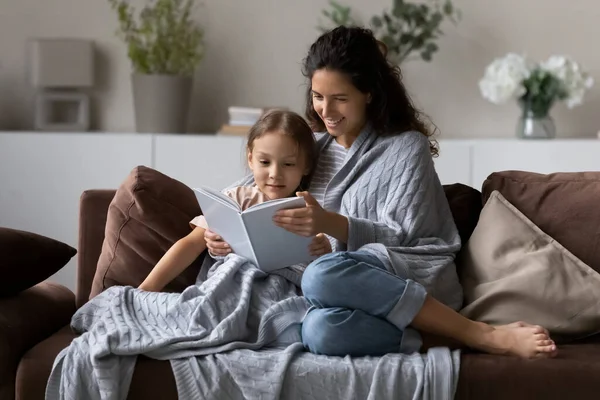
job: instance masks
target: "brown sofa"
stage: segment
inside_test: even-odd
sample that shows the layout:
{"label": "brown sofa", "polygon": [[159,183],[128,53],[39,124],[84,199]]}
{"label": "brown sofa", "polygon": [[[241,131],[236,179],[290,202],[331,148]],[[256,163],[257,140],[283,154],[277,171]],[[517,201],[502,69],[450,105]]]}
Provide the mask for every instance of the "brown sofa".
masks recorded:
{"label": "brown sofa", "polygon": [[[69,320],[75,309],[75,300],[79,306],[88,300],[102,249],[109,206],[115,194],[113,190],[89,190],[82,195],[80,206],[80,229],[76,295],[59,285],[44,282],[8,298],[0,298],[0,354],[2,361],[0,368],[0,400],[13,399],[13,379],[15,398],[21,400],[43,399],[45,385],[55,357],[75,336],[68,326]],[[456,399],[596,399],[600,389],[600,334],[585,340],[562,345],[557,358],[548,360],[522,360],[510,357],[486,355],[468,351],[463,351]],[[142,356],[138,360],[131,386],[129,399],[177,399],[176,388],[169,362],[152,360]],[[481,204],[468,203],[474,199],[462,185],[451,185],[444,187],[462,237],[467,238],[477,220],[477,214],[481,209]]]}

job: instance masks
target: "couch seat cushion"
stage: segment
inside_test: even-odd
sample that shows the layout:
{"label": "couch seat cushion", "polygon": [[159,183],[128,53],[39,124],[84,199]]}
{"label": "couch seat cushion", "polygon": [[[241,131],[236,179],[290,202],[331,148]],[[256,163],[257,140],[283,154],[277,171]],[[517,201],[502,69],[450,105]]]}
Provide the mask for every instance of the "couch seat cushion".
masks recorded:
{"label": "couch seat cushion", "polygon": [[67,288],[54,282],[44,281],[14,296],[0,298],[0,399],[14,399],[15,394],[15,379],[19,363],[23,355],[36,344],[48,337],[69,322],[75,311],[75,295]]}
{"label": "couch seat cushion", "polygon": [[[60,351],[68,346],[77,335],[71,330],[69,326],[65,326],[49,338],[41,342],[27,352],[22,359],[17,372],[16,391],[16,400],[36,400],[44,398],[47,381],[51,371],[54,360]],[[137,362],[130,388],[128,399],[177,399],[177,395],[175,382],[169,361],[161,361],[150,359],[144,356],[139,356]]]}
{"label": "couch seat cushion", "polygon": [[600,389],[600,340],[577,344],[560,345],[557,358],[552,359],[523,360],[513,357],[498,356],[485,354],[464,352],[461,358],[461,365],[457,390],[454,400],[531,400],[535,399],[554,400],[574,399],[581,400],[590,400],[599,398]]}
{"label": "couch seat cushion", "polygon": [[[594,340],[588,340],[580,343],[560,346],[558,355],[555,359],[523,360],[510,357],[464,352],[461,358],[461,365],[456,400],[506,400],[527,400],[538,399],[551,400],[576,399],[580,400],[595,399],[600,391],[600,353],[600,336]],[[34,400],[43,399],[47,380],[56,355],[77,336],[66,326],[52,336],[31,349],[22,359],[17,376],[17,389],[16,400]],[[177,399],[176,387],[169,361],[159,361],[139,356],[129,393],[128,400],[145,399],[160,399],[164,400]]]}

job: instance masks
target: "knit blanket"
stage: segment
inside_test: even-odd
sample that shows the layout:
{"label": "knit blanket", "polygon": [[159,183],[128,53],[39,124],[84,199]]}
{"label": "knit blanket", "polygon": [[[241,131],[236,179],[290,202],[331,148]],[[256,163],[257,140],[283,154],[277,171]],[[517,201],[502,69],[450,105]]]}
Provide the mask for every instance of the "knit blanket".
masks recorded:
{"label": "knit blanket", "polygon": [[298,399],[319,398],[370,399],[453,399],[458,377],[459,353],[445,348],[432,349],[426,354],[392,354],[381,357],[329,357],[306,352],[301,344],[300,325],[309,305],[299,293],[297,287],[280,276],[264,273],[243,258],[232,254],[213,265],[205,281],[190,287],[180,294],[146,292],[130,287],[112,287],[91,300],[76,312],[71,323],[72,328],[81,334],[56,357],[46,389],[46,399],[65,399],[109,400],[126,399],[138,354],[171,362],[180,399],[226,398],[231,399]]}

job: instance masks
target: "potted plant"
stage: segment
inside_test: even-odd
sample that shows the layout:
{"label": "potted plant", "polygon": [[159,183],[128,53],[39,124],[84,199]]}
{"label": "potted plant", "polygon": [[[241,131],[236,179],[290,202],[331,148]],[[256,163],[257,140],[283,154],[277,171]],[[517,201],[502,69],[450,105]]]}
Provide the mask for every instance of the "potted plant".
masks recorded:
{"label": "potted plant", "polygon": [[321,14],[329,21],[324,24],[320,22],[317,28],[322,34],[338,26],[342,26],[351,27],[360,25],[356,19],[351,14],[351,7],[342,5],[334,0],[329,0],[329,9],[322,9]]}
{"label": "potted plant", "polygon": [[556,137],[556,131],[554,122],[550,115],[550,110],[557,101],[564,101],[566,106],[570,109],[582,104],[585,92],[592,88],[594,80],[581,66],[570,57],[559,55],[554,55],[544,62],[531,62],[524,56],[514,53],[509,53],[503,57],[495,59],[485,70],[484,76],[479,82],[479,89],[484,98],[494,104],[503,104],[511,100],[516,100],[522,111],[521,117],[517,125],[517,136],[523,138],[543,138],[550,139]]}
{"label": "potted plant", "polygon": [[[381,14],[371,17],[371,27],[376,37],[387,46],[387,58],[392,62],[399,65],[408,60],[415,59],[421,59],[428,62],[432,60],[433,54],[439,50],[436,41],[443,33],[441,26],[447,19],[457,25],[460,18],[460,11],[453,4],[451,0],[433,0],[419,1],[393,0],[391,11],[384,10]],[[319,24],[318,29],[322,32],[327,30],[329,26],[359,26],[358,21],[352,16],[350,7],[342,5],[332,0],[329,9],[322,10],[322,14],[330,21],[327,25]]]}
{"label": "potted plant", "polygon": [[451,0],[428,0],[424,2],[417,2],[401,0],[394,0],[391,12],[385,11],[380,15],[373,16],[371,20],[374,32],[378,37],[388,48],[388,56],[395,64],[400,64],[407,60],[419,58],[427,62],[431,61],[434,53],[438,51],[439,47],[435,42],[443,32],[441,28],[443,22],[447,19],[456,24],[460,17],[460,12],[453,4]]}
{"label": "potted plant", "polygon": [[187,129],[187,121],[195,70],[203,58],[204,52],[204,33],[199,24],[192,20],[191,14],[194,0],[149,0],[138,14],[128,0],[108,0],[112,8],[117,13],[119,24],[117,34],[126,44],[132,70],[132,85],[136,127],[137,132],[164,133],[184,133]]}

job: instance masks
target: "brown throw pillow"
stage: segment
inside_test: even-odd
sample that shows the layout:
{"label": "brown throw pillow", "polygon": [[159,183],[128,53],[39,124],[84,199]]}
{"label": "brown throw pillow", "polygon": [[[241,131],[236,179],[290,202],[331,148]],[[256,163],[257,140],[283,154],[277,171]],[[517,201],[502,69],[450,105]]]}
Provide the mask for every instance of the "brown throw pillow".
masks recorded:
{"label": "brown throw pillow", "polygon": [[483,205],[481,192],[469,186],[458,183],[443,186],[459,235],[463,244],[468,241],[477,224]]}
{"label": "brown throw pillow", "polygon": [[495,325],[521,321],[542,325],[547,328],[557,341],[573,340],[600,332],[600,275],[539,228],[501,195],[498,191],[493,191],[483,209],[477,226],[459,259],[461,267],[465,306],[460,313],[471,319]]}
{"label": "brown throw pillow", "polygon": [[[182,183],[148,167],[137,166],[129,175],[118,189],[109,207],[103,245],[91,289],[90,299],[107,288],[116,285],[124,285],[139,286],[164,254],[176,241],[185,236],[191,231],[189,221],[202,213],[192,190]],[[180,292],[194,283],[200,268],[204,252],[193,264],[163,289],[168,292]]]}
{"label": "brown throw pillow", "polygon": [[600,172],[555,173],[546,175],[520,171],[504,171],[491,174],[483,184],[484,203],[493,191],[497,190],[512,204],[537,226],[560,243],[577,257],[596,271],[600,272]]}
{"label": "brown throw pillow", "polygon": [[0,227],[0,296],[9,296],[14,295],[43,281],[51,276],[65,266],[76,253],[75,249],[64,243],[35,233]]}

